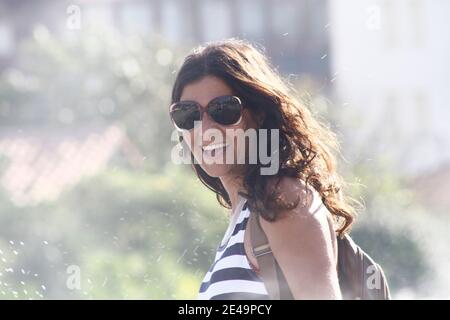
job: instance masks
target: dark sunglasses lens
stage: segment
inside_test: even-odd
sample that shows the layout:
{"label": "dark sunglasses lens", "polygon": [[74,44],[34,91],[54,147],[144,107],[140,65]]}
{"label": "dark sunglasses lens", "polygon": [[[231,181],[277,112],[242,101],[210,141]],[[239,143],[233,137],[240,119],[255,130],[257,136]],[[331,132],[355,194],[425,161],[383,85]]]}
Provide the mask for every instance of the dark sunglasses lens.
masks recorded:
{"label": "dark sunglasses lens", "polygon": [[208,109],[208,113],[211,118],[218,123],[224,125],[229,125],[236,124],[240,120],[241,116],[241,104],[240,100],[236,97],[230,96],[220,97],[214,100],[210,105]]}
{"label": "dark sunglasses lens", "polygon": [[191,130],[194,126],[194,121],[199,121],[201,117],[199,107],[194,103],[178,103],[172,108],[170,113],[173,120],[177,127],[181,129],[187,130]]}

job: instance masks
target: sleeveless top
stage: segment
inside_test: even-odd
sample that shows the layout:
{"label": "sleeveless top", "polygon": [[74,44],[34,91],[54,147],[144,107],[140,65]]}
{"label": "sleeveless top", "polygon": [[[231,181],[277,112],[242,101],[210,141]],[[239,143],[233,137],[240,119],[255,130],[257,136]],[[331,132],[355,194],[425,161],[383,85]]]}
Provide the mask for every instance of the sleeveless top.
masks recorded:
{"label": "sleeveless top", "polygon": [[197,299],[204,300],[269,300],[269,296],[263,281],[260,277],[252,268],[245,252],[244,245],[244,235],[247,223],[249,219],[250,211],[245,203],[234,224],[230,222],[229,227],[225,234],[221,243],[217,249],[214,261],[207,272],[201,284]]}

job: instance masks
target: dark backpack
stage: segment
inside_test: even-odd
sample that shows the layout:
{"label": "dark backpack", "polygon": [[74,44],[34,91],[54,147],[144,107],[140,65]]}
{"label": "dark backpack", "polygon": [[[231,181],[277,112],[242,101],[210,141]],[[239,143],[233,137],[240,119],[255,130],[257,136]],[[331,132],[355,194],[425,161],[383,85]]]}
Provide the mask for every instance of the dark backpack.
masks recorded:
{"label": "dark backpack", "polygon": [[[388,284],[382,268],[352,240],[350,236],[346,234],[343,238],[337,237],[338,251],[338,275],[339,283],[343,299],[382,300],[387,300],[391,299]],[[260,273],[271,299],[276,299],[289,300],[293,298],[283,273],[272,253],[266,236],[260,225],[260,223],[255,214],[250,214],[249,222],[250,224],[251,240],[253,252],[257,259]]]}

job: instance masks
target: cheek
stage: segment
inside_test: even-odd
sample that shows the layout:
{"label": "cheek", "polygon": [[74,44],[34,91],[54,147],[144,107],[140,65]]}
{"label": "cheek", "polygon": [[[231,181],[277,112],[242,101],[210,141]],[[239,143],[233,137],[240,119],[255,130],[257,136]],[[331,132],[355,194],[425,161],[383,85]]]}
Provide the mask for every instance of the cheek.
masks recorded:
{"label": "cheek", "polygon": [[192,138],[191,139],[191,134],[186,132],[183,132],[182,134],[184,142],[188,145],[189,149],[192,151],[194,147],[194,142]]}
{"label": "cheek", "polygon": [[192,132],[183,132],[183,139],[185,143],[186,143],[190,150],[194,155],[197,159],[201,154],[202,152],[200,147],[197,145],[195,140],[194,133]]}

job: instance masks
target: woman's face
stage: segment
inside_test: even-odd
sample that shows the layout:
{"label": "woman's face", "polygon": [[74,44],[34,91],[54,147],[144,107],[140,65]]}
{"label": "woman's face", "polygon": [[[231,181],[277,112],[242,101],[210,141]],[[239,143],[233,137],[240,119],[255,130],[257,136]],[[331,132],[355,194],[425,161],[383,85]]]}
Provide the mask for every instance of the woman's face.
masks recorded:
{"label": "woman's face", "polygon": [[[256,129],[256,122],[251,112],[248,108],[242,108],[242,119],[236,124],[226,126],[218,123],[211,119],[208,113],[204,112],[203,115],[201,125],[189,131],[183,130],[183,137],[197,161],[205,172],[212,177],[223,177],[230,174],[238,172],[244,169],[245,164],[236,164],[238,150],[236,136],[241,130],[235,131],[238,129],[246,130],[251,128]],[[217,97],[227,95],[235,95],[230,87],[223,81],[219,78],[212,76],[205,76],[200,80],[190,83],[184,87],[179,101],[189,100],[198,102],[204,110],[210,101]],[[226,147],[220,147],[210,150],[216,144],[220,145],[225,143]],[[248,146],[246,142],[246,150]],[[241,148],[238,152],[242,152]],[[232,158],[228,155],[232,154]]]}

